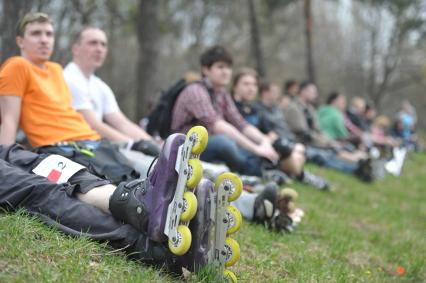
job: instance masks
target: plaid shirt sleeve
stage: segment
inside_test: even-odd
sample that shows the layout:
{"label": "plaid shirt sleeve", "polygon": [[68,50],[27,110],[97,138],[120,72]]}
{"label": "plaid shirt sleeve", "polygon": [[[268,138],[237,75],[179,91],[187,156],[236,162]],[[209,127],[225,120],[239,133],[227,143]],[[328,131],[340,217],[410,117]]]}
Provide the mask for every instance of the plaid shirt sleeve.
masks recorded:
{"label": "plaid shirt sleeve", "polygon": [[205,88],[199,84],[191,84],[182,91],[177,100],[174,107],[172,117],[172,130],[176,132],[186,132],[191,127],[198,124],[206,127],[210,133],[215,122],[221,119],[220,115],[215,111],[209,94]]}

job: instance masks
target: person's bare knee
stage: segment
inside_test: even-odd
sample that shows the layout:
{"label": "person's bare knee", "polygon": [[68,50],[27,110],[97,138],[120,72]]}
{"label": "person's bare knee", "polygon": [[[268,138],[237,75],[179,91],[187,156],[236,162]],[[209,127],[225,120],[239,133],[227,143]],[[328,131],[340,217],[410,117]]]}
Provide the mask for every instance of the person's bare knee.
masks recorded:
{"label": "person's bare knee", "polygon": [[293,151],[291,155],[288,158],[281,161],[281,168],[286,172],[288,172],[294,175],[294,176],[298,176],[302,172],[304,163],[305,161],[304,155],[303,155],[298,152]]}
{"label": "person's bare knee", "polygon": [[77,199],[78,199],[83,202],[90,204],[98,208],[104,212],[110,214],[112,214],[111,213],[109,209],[109,202],[110,198],[114,191],[115,191],[116,187],[117,186],[109,184],[107,185],[100,186],[92,189],[86,193],[85,194],[79,193],[76,194]]}
{"label": "person's bare knee", "polygon": [[299,152],[303,154],[305,153],[305,147],[304,145],[300,143],[296,143],[294,147],[294,151],[297,152]]}

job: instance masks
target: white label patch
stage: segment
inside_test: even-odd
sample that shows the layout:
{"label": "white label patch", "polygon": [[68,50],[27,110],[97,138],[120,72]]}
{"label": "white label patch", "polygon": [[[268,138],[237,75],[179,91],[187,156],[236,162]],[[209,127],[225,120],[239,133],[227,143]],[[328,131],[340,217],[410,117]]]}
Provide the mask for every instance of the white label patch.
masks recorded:
{"label": "white label patch", "polygon": [[85,168],[85,167],[62,156],[58,155],[51,155],[46,158],[36,167],[32,171],[36,174],[45,177],[52,182],[60,184],[60,183],[64,183],[68,181],[74,174],[81,170]]}

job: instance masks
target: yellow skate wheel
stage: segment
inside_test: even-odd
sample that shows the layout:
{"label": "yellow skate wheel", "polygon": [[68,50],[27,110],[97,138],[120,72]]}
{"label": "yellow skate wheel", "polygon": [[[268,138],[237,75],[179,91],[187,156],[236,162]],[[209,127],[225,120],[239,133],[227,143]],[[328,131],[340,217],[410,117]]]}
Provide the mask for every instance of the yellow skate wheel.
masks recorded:
{"label": "yellow skate wheel", "polygon": [[239,260],[240,256],[240,248],[238,242],[233,239],[229,237],[228,236],[225,240],[225,244],[224,247],[226,254],[226,259],[225,266],[228,267],[233,265]]}
{"label": "yellow skate wheel", "polygon": [[188,178],[186,184],[187,188],[194,188],[197,186],[201,179],[203,175],[203,170],[201,162],[197,159],[190,159],[188,162]]}
{"label": "yellow skate wheel", "polygon": [[225,269],[223,273],[224,278],[226,282],[231,283],[237,283],[237,278],[236,276],[232,271]]}
{"label": "yellow skate wheel", "polygon": [[226,210],[226,214],[228,223],[228,227],[227,234],[232,234],[236,232],[240,229],[242,222],[242,217],[240,212],[235,206],[229,205],[228,205]]}
{"label": "yellow skate wheel", "polygon": [[170,251],[174,254],[180,256],[186,253],[189,249],[191,245],[192,240],[192,236],[190,231],[188,227],[183,225],[179,225],[177,228],[177,235],[175,239],[169,239],[168,244]]}
{"label": "yellow skate wheel", "polygon": [[287,188],[285,188],[280,191],[280,195],[286,198],[288,198],[292,200],[296,200],[298,199],[298,195],[297,191],[293,190],[295,189]]}
{"label": "yellow skate wheel", "polygon": [[194,143],[192,149],[191,148],[191,153],[197,155],[202,153],[205,149],[208,143],[208,133],[205,127],[201,126],[195,126],[190,129],[187,134],[187,138],[190,139],[194,139]]}
{"label": "yellow skate wheel", "polygon": [[197,199],[194,193],[190,192],[185,192],[183,196],[183,211],[181,215],[180,220],[185,222],[189,221],[195,216],[197,209]]}
{"label": "yellow skate wheel", "polygon": [[224,186],[225,190],[229,190],[230,192],[228,199],[229,201],[233,201],[237,199],[238,199],[242,192],[243,185],[241,180],[236,174],[229,172],[228,172],[220,174],[216,180],[215,185],[216,190],[218,189],[220,185]]}

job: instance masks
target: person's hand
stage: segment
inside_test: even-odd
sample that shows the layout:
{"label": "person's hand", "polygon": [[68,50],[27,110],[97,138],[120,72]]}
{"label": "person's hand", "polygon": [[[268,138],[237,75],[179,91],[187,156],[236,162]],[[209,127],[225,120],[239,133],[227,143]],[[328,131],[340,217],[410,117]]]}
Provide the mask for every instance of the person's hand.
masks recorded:
{"label": "person's hand", "polygon": [[256,150],[256,154],[269,160],[272,162],[277,162],[279,159],[279,154],[275,151],[270,143],[268,143],[264,142],[259,145],[258,146]]}
{"label": "person's hand", "polygon": [[270,142],[272,143],[278,139],[280,137],[274,132],[272,131],[268,133],[267,136]]}
{"label": "person's hand", "polygon": [[131,149],[132,150],[138,151],[151,156],[158,156],[160,152],[160,148],[159,147],[154,141],[150,140],[137,140],[139,141],[135,141],[132,146]]}

